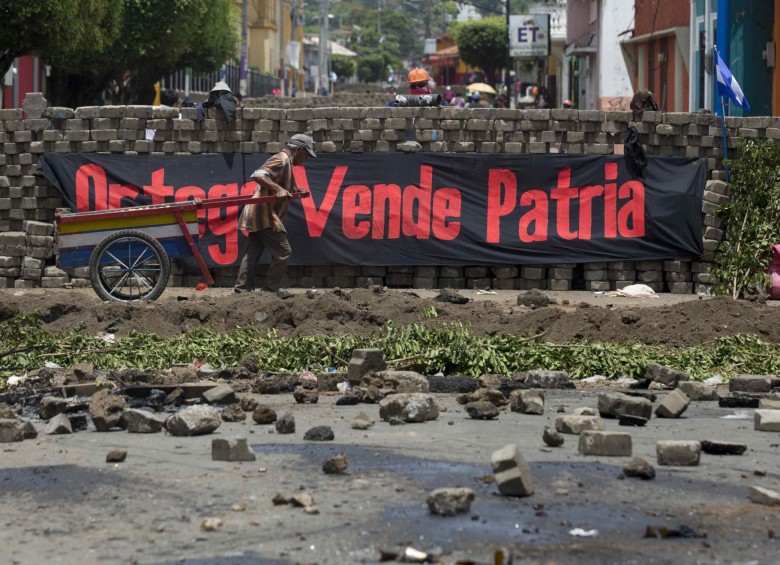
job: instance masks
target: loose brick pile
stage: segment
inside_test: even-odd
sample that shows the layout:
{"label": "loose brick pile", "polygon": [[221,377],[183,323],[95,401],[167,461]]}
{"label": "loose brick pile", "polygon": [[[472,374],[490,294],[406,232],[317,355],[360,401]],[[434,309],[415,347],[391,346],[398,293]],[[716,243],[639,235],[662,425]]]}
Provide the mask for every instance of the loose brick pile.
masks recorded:
{"label": "loose brick pile", "polygon": [[[648,154],[705,158],[710,174],[703,201],[704,256],[679,260],[540,265],[395,267],[357,267],[339,266],[291,267],[289,286],[330,286],[351,287],[374,283],[392,287],[615,290],[639,281],[658,291],[707,294],[715,280],[706,269],[725,233],[713,211],[730,197],[722,166],[723,151],[720,120],[712,114],[610,112],[560,109],[542,109],[335,107],[276,108],[243,107],[234,122],[228,123],[212,108],[200,124],[194,107],[179,110],[146,106],[111,106],[70,108],[46,107],[42,96],[31,94],[21,108],[0,111],[0,287],[58,287],[65,283],[85,284],[86,268],[62,271],[55,266],[56,244],[53,239],[54,210],[64,205],[56,189],[35,170],[38,156],[44,152],[131,155],[184,155],[210,153],[270,153],[280,150],[291,134],[307,132],[314,137],[317,152],[414,152],[512,154],[558,153],[608,155],[620,144],[629,125],[636,125]],[[780,139],[780,118],[763,117],[727,118],[730,150],[739,136]],[[200,278],[175,267],[172,285],[194,286]],[[216,277],[219,285],[233,285],[236,269],[220,269]],[[317,99],[279,99],[281,105],[296,105]],[[146,140],[146,129],[155,129],[153,140]],[[342,94],[360,100],[360,94]]]}

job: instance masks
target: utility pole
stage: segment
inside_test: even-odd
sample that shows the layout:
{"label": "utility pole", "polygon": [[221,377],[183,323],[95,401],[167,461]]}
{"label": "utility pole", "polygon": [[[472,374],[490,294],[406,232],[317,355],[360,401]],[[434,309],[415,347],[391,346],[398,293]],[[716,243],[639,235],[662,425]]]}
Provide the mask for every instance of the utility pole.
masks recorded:
{"label": "utility pole", "polygon": [[506,39],[505,66],[504,84],[507,86],[507,93],[508,95],[509,72],[511,59],[510,50],[510,0],[505,0]]}
{"label": "utility pole", "polygon": [[325,85],[329,85],[328,53],[329,47],[329,21],[328,17],[329,11],[329,0],[320,0],[320,23],[319,46],[319,68],[318,72],[320,93]]}
{"label": "utility pole", "polygon": [[[298,6],[298,0],[293,0],[292,8],[291,27],[291,41],[297,41]],[[297,79],[298,75],[299,61],[289,61],[291,77],[289,93],[292,94],[293,91],[297,91]]]}
{"label": "utility pole", "polygon": [[239,92],[242,97],[247,97],[247,91],[248,57],[248,0],[242,0],[242,16],[241,39],[241,47],[240,64],[239,77],[240,81]]}

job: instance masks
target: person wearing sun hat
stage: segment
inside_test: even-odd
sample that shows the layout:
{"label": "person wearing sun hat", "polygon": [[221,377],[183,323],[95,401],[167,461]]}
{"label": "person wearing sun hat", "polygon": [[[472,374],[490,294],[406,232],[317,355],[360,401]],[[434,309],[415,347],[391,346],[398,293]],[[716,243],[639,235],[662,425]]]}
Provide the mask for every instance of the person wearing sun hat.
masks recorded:
{"label": "person wearing sun hat", "polygon": [[255,272],[257,263],[265,248],[272,255],[266,282],[263,290],[276,293],[280,298],[287,298],[291,295],[280,288],[292,252],[288,239],[284,223],[291,194],[298,192],[293,173],[293,166],[302,164],[310,157],[316,157],[312,138],[303,134],[295,134],[289,140],[285,148],[272,156],[250,176],[258,184],[253,196],[278,196],[277,200],[271,203],[251,204],[245,206],[239,218],[237,229],[248,232],[248,240],[245,254],[242,259],[234,288],[235,293],[247,292],[255,290]]}

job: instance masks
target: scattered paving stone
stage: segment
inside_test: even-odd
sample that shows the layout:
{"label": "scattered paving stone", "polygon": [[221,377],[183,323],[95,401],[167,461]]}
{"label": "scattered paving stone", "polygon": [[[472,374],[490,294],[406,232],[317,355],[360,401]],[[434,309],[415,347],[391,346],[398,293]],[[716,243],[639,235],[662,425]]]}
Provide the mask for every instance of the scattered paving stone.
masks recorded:
{"label": "scattered paving stone", "polygon": [[360,404],[361,398],[358,394],[355,394],[351,389],[342,396],[338,398],[335,404],[338,406],[348,406]]}
{"label": "scattered paving stone", "polygon": [[200,530],[206,532],[212,532],[221,529],[223,525],[223,519],[216,517],[205,517],[201,522],[200,526]]}
{"label": "scattered paving stone", "polygon": [[42,398],[38,411],[39,416],[44,420],[48,420],[57,415],[58,414],[65,412],[68,406],[68,402],[66,399],[52,396],[47,396]]}
{"label": "scattered paving stone", "polygon": [[65,414],[70,421],[71,427],[74,432],[87,430],[89,423],[89,418],[87,413],[81,412],[83,413],[69,414]]}
{"label": "scattered paving stone", "polygon": [[776,410],[764,410],[760,409],[755,411],[754,416],[754,429],[757,431],[780,432],[780,411]]}
{"label": "scattered paving stone", "polygon": [[435,401],[434,397],[429,394],[421,393],[403,393],[393,395],[380,401],[379,406],[380,407],[379,414],[382,420],[388,421],[392,418],[397,418],[407,422],[423,422],[436,419],[439,414],[439,408]]}
{"label": "scattered paving stone", "polygon": [[545,444],[551,447],[560,447],[564,442],[564,437],[556,431],[549,428],[550,427],[545,427],[543,434],[543,440]]}
{"label": "scattered paving stone", "polygon": [[212,440],[212,460],[219,461],[241,462],[246,461],[256,461],[256,455],[248,444],[246,438],[231,439],[221,438],[216,438]]}
{"label": "scattered paving stone", "polygon": [[524,373],[526,377],[524,381],[525,385],[531,388],[552,389],[571,389],[575,388],[574,384],[569,380],[568,375],[566,371],[531,370]]}
{"label": "scattered paving stone", "polygon": [[24,426],[22,422],[18,420],[10,418],[0,419],[0,443],[22,442],[25,438],[24,433]]}
{"label": "scattered paving stone", "polygon": [[228,422],[238,422],[246,420],[247,416],[245,412],[241,407],[239,403],[235,403],[227,406],[222,410],[221,415],[221,420]]}
{"label": "scattered paving stone", "polygon": [[639,457],[634,457],[628,464],[623,467],[623,473],[628,477],[637,477],[643,480],[650,480],[654,479],[656,475],[654,467],[644,459]]}
{"label": "scattered paving stone", "polygon": [[24,420],[22,424],[24,439],[34,439],[37,437],[38,433],[34,426],[30,421]]}
{"label": "scattered paving stone", "polygon": [[574,409],[573,415],[584,416],[599,416],[598,410],[591,407],[579,407]]}
{"label": "scattered paving stone", "polygon": [[644,398],[631,396],[620,393],[602,393],[598,395],[598,409],[600,416],[608,418],[618,418],[621,416],[636,416],[650,420],[652,413],[652,403],[648,400]]}
{"label": "scattered paving stone", "polygon": [[120,449],[116,449],[110,451],[106,456],[106,463],[120,463],[125,461],[127,456],[127,450]]}
{"label": "scattered paving stone", "polygon": [[192,436],[203,435],[211,433],[221,426],[221,421],[219,413],[213,406],[192,406],[182,410],[168,418],[164,424],[169,433],[175,436]]}
{"label": "scattered paving stone", "polygon": [[428,379],[419,373],[412,371],[405,371],[386,370],[382,371],[376,371],[364,376],[361,381],[361,385],[365,387],[373,385],[380,389],[387,389],[392,390],[398,393],[411,393],[418,392],[425,393],[429,392],[429,386]]}
{"label": "scattered paving stone", "polygon": [[491,464],[495,480],[500,493],[505,496],[531,496],[534,492],[533,483],[529,468],[521,454],[517,445],[509,444],[491,454]]}
{"label": "scattered paving stone", "polygon": [[485,374],[478,377],[477,382],[478,388],[482,388],[498,390],[500,389],[504,378],[502,375],[494,374]]}
{"label": "scattered paving stone", "polygon": [[277,433],[282,434],[290,434],[295,433],[296,428],[294,416],[290,413],[285,413],[282,417],[277,420],[275,425]]}
{"label": "scattered paving stone", "polygon": [[154,413],[138,409],[126,409],[123,416],[125,425],[129,433],[156,433],[161,432],[164,426],[165,418]]}
{"label": "scattered paving stone", "polygon": [[717,401],[719,398],[717,392],[717,387],[702,382],[692,381],[681,381],[677,387],[692,401]]}
{"label": "scattered paving stone", "polygon": [[335,439],[335,436],[331,427],[322,425],[320,426],[316,426],[306,431],[304,435],[304,440],[309,441],[331,441]]}
{"label": "scattered paving stone", "polygon": [[241,409],[246,412],[253,412],[257,409],[259,405],[258,401],[254,398],[250,396],[242,396],[239,401]]}
{"label": "scattered paving stone", "polygon": [[729,392],[736,392],[759,393],[766,393],[770,392],[774,386],[780,386],[780,381],[775,377],[764,375],[736,375],[729,380]]}
{"label": "scattered paving stone", "polygon": [[497,418],[499,414],[498,408],[492,403],[485,401],[477,401],[465,405],[465,409],[469,416],[473,419],[488,420]]}
{"label": "scattered paving stone", "polygon": [[264,425],[271,424],[277,421],[277,412],[268,406],[264,405],[259,405],[254,411],[252,417],[255,422],[260,425]]}
{"label": "scattered paving stone", "polygon": [[557,417],[555,423],[556,430],[561,433],[579,435],[583,430],[605,431],[606,427],[604,422],[599,416],[578,416],[569,415]]}
{"label": "scattered paving stone", "polygon": [[679,418],[687,409],[691,401],[680,389],[676,389],[669,393],[666,397],[656,409],[655,413],[658,418]]}
{"label": "scattered paving stone", "polygon": [[740,394],[733,394],[735,395],[719,396],[719,407],[726,408],[758,408],[760,403],[761,397],[756,395]]}
{"label": "scattered paving stone", "polygon": [[543,391],[531,390],[515,390],[510,395],[510,407],[512,411],[524,414],[537,415],[544,415],[544,396]]}
{"label": "scattered paving stone", "polygon": [[44,430],[44,434],[50,435],[71,434],[73,431],[70,419],[64,414],[58,414],[49,420]]}
{"label": "scattered paving stone", "polygon": [[464,296],[460,294],[456,291],[448,289],[441,289],[438,295],[433,299],[438,302],[443,302],[455,304],[466,304],[469,302],[469,298]]}
{"label": "scattered paving stone", "polygon": [[701,446],[698,441],[682,440],[665,440],[656,442],[656,449],[657,461],[659,465],[670,466],[698,466],[700,458]]}
{"label": "scattered paving stone", "polygon": [[705,453],[713,455],[741,455],[747,450],[747,445],[738,443],[731,442],[703,440],[705,441],[701,441],[701,450]]}
{"label": "scattered paving stone", "polygon": [[360,412],[351,423],[352,429],[363,430],[369,429],[371,427],[376,423],[369,416],[363,412]]}
{"label": "scattered paving stone", "polygon": [[13,419],[16,415],[16,411],[4,402],[0,402],[0,419]]}
{"label": "scattered paving stone", "polygon": [[107,431],[113,428],[123,426],[123,415],[126,405],[124,398],[110,394],[108,390],[103,389],[94,394],[91,398],[89,406],[89,414],[97,431]]}
{"label": "scattered paving stone", "polygon": [[606,456],[631,456],[632,452],[632,442],[630,434],[622,432],[593,431],[585,430],[580,434],[579,443],[579,452],[583,455]]}
{"label": "scattered paving stone", "polygon": [[776,505],[780,505],[780,493],[760,486],[750,486],[750,498],[752,502],[759,504],[774,506]]}
{"label": "scattered paving stone", "polygon": [[202,396],[205,401],[210,404],[217,404],[226,405],[238,402],[234,389],[226,384],[221,384],[204,392]]}
{"label": "scattered paving stone", "polygon": [[476,497],[472,489],[461,487],[455,488],[441,488],[431,491],[427,498],[427,504],[429,509],[432,514],[443,516],[452,516],[470,511],[471,504]]}
{"label": "scattered paving stone", "polygon": [[519,294],[517,298],[517,305],[524,306],[534,309],[541,308],[549,306],[553,301],[538,289],[531,289],[529,291]]}
{"label": "scattered paving stone", "polygon": [[348,366],[347,379],[351,385],[356,385],[360,384],[364,376],[371,373],[385,370],[387,366],[382,350],[378,349],[355,349],[352,353],[352,357]]}
{"label": "scattered paving stone", "polygon": [[317,404],[319,397],[319,392],[315,389],[307,389],[301,386],[299,386],[293,391],[293,395],[297,403],[302,404]]}
{"label": "scattered paving stone", "polygon": [[621,426],[642,427],[647,424],[648,420],[639,416],[622,415],[618,419],[618,424]]}
{"label": "scattered paving stone", "polygon": [[485,401],[489,402],[499,407],[505,406],[511,402],[501,391],[494,389],[482,388],[469,393],[463,394],[457,397],[457,402],[464,405],[472,402]]}
{"label": "scattered paving stone", "polygon": [[767,409],[780,410],[780,400],[766,399],[760,399],[758,407],[760,409]]}
{"label": "scattered paving stone", "polygon": [[329,475],[345,473],[348,467],[348,462],[345,454],[338,454],[327,459],[323,462],[322,469],[324,473]]}
{"label": "scattered paving stone", "polygon": [[649,363],[646,369],[645,377],[651,381],[664,385],[671,388],[676,388],[680,381],[685,381],[689,380],[689,376],[687,372],[674,369],[669,367],[654,363]]}

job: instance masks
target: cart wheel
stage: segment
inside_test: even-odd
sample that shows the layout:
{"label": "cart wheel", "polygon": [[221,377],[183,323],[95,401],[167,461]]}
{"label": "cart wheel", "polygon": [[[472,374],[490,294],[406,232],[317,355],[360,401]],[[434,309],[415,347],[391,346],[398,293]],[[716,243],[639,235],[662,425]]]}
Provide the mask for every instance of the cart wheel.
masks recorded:
{"label": "cart wheel", "polygon": [[96,293],[104,300],[124,301],[153,300],[159,297],[166,287],[170,272],[170,261],[161,244],[154,238],[142,232],[133,230],[120,230],[106,237],[95,247],[91,255],[89,265],[91,283]]}

